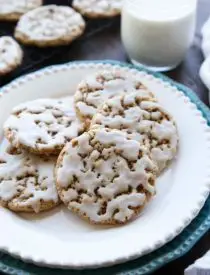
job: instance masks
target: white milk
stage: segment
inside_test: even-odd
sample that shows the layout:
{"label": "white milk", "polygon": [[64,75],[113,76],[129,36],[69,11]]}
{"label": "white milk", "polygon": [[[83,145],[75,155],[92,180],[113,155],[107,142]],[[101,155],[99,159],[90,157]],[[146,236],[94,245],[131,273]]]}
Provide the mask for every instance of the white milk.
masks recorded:
{"label": "white milk", "polygon": [[122,39],[126,50],[133,63],[140,63],[148,66],[156,70],[162,71],[176,67],[183,59],[187,50],[191,44],[194,36],[196,16],[196,0],[125,0],[123,5],[121,31]]}

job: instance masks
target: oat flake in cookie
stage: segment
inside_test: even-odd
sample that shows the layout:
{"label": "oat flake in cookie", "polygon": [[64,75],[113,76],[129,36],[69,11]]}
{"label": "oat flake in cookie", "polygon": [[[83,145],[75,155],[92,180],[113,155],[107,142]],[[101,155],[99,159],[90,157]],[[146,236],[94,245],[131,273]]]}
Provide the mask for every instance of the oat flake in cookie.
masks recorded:
{"label": "oat flake in cookie", "polygon": [[12,110],[12,113],[4,125],[4,133],[7,138],[14,147],[26,149],[33,153],[46,155],[51,154],[59,154],[65,143],[81,134],[84,130],[84,126],[76,117],[73,104],[73,97],[65,97],[67,98],[55,99],[40,99],[20,104]]}
{"label": "oat flake in cookie", "polygon": [[12,37],[8,36],[3,36],[1,37],[0,38],[0,75],[3,75],[8,73],[12,71],[21,64],[23,56],[23,53],[21,48],[19,45]]}
{"label": "oat flake in cookie", "polygon": [[59,201],[55,184],[54,173],[54,167],[56,158],[50,157],[50,159],[37,156],[27,153],[21,152],[13,148],[12,149],[6,140],[1,146],[0,155],[0,204],[16,212],[39,212],[51,209],[57,205]]}
{"label": "oat flake in cookie", "polygon": [[112,17],[120,14],[123,0],[73,0],[73,7],[77,10],[82,14],[90,18],[99,18]]}
{"label": "oat flake in cookie", "polygon": [[98,107],[110,98],[112,98],[117,95],[125,93],[130,93],[138,91],[140,92],[144,91],[145,96],[148,100],[150,99],[154,100],[154,95],[137,79],[129,75],[116,71],[103,71],[105,72],[100,72],[89,76],[84,80],[80,83],[74,96],[75,100],[75,106],[78,117],[83,121],[87,121],[92,119],[96,112]]}
{"label": "oat flake in cookie", "polygon": [[31,10],[36,8],[42,5],[42,0],[0,0],[0,20],[16,21],[17,20],[24,14]]}
{"label": "oat flake in cookie", "polygon": [[174,121],[167,111],[162,108],[158,102],[152,101],[148,101],[145,95],[146,95],[144,91],[140,92],[136,92],[114,97],[106,102],[97,112],[92,121],[91,127],[98,126],[108,127],[110,129],[117,129],[127,133],[129,137],[138,141],[147,148],[151,158],[157,165],[161,172],[175,156],[177,151],[178,141],[178,132]]}
{"label": "oat flake in cookie", "polygon": [[84,31],[85,27],[85,22],[80,14],[71,8],[67,6],[46,5],[48,6],[43,6],[31,11],[26,14],[22,16],[17,25],[15,31],[15,36],[18,40],[24,44],[40,46],[41,47],[64,45],[70,44],[74,40],[80,36],[81,36]]}
{"label": "oat flake in cookie", "polygon": [[125,223],[136,216],[143,208],[148,201],[155,193],[155,179],[156,167],[146,154],[144,154],[144,150],[138,141],[128,139],[126,134],[116,130],[110,130],[102,128],[90,130],[68,143],[61,153],[58,159],[56,169],[56,183],[58,192],[61,199],[69,209],[75,212],[83,218],[88,220],[92,223],[101,224],[121,224]]}

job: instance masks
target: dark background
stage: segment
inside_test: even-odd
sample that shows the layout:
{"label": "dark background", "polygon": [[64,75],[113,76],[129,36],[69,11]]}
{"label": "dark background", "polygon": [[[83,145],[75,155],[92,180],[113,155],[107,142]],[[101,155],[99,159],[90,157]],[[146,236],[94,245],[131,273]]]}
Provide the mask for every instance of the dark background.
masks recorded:
{"label": "dark background", "polygon": [[[122,45],[120,37],[120,18],[113,18],[115,19],[103,20],[91,20],[87,21],[87,29],[85,35],[71,45],[66,47],[60,47],[53,49],[39,49],[31,47],[23,47],[25,55],[22,66],[9,75],[0,78],[0,87],[18,76],[28,73],[48,65],[62,63],[74,60],[95,60],[110,59],[129,62],[129,61]],[[203,60],[203,56],[200,49],[201,38],[200,31],[202,25],[210,14],[210,0],[198,0],[198,16],[196,33],[194,42],[183,63],[176,69],[166,74],[167,75],[185,85],[189,87],[196,92],[204,103],[208,104],[208,91],[201,82],[199,75],[199,69]],[[203,255],[210,247],[210,235],[208,232],[189,253],[183,257],[165,266],[153,274],[156,275],[171,275],[169,274],[183,275],[185,268],[199,257]],[[12,34],[14,29],[15,24],[2,22],[0,25],[0,35]],[[71,3],[71,0],[46,0],[44,4],[54,3],[67,5]]]}

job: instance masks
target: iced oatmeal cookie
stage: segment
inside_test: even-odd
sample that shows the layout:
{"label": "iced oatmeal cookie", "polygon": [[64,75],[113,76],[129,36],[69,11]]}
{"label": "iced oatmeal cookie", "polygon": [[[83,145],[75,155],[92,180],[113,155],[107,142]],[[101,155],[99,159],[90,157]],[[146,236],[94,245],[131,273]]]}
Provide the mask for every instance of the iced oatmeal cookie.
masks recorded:
{"label": "iced oatmeal cookie", "polygon": [[59,154],[66,142],[79,135],[84,131],[84,126],[76,117],[73,104],[73,97],[66,97],[68,98],[54,99],[40,99],[20,104],[12,110],[11,114],[4,125],[4,132],[6,137],[14,147],[25,149],[33,153],[42,155]]}
{"label": "iced oatmeal cookie", "polygon": [[42,47],[65,45],[70,44],[74,40],[83,34],[85,27],[85,22],[80,14],[71,8],[67,6],[46,5],[48,6],[43,6],[31,11],[26,14],[22,16],[17,25],[15,31],[15,38],[24,44],[29,45],[34,45]]}
{"label": "iced oatmeal cookie", "polygon": [[1,144],[0,157],[0,204],[5,207],[17,212],[36,212],[36,213],[50,209],[56,206],[59,202],[59,200],[55,184],[53,172],[56,159],[51,157],[50,158],[45,158],[22,152],[10,146],[6,140],[2,146]]}
{"label": "iced oatmeal cookie", "polygon": [[90,121],[95,114],[97,110],[97,108],[107,100],[121,94],[126,93],[131,93],[137,91],[144,93],[145,98],[149,100],[150,99],[154,99],[154,95],[138,80],[117,71],[103,71],[105,72],[100,72],[89,76],[79,84],[76,92],[74,96],[75,98],[75,106],[78,117],[83,121]]}
{"label": "iced oatmeal cookie", "polygon": [[135,217],[155,193],[156,166],[145,153],[139,142],[128,139],[126,134],[116,130],[111,130],[103,128],[98,128],[84,133],[67,144],[61,153],[58,159],[56,169],[56,184],[59,195],[61,199],[68,208],[83,218],[88,220],[92,223],[101,224],[123,224]]}
{"label": "iced oatmeal cookie", "polygon": [[160,171],[164,169],[167,165],[176,155],[178,143],[178,134],[176,125],[171,115],[161,107],[159,103],[151,100],[147,100],[144,93],[134,92],[135,93],[126,94],[121,96],[117,96],[109,100],[99,108],[92,120],[91,127],[99,126],[106,127],[110,129],[117,129],[127,133],[131,138],[137,140],[147,148],[152,160],[155,161]]}
{"label": "iced oatmeal cookie", "polygon": [[124,1],[120,0],[74,0],[73,3],[73,7],[77,10],[82,14],[90,18],[99,18],[112,17],[120,14],[121,12],[122,2]]}
{"label": "iced oatmeal cookie", "polygon": [[42,0],[0,0],[0,20],[17,21],[21,16],[29,11],[34,9],[42,5]]}
{"label": "iced oatmeal cookie", "polygon": [[19,45],[12,37],[8,36],[3,36],[1,37],[0,38],[0,75],[3,75],[8,73],[12,71],[21,64],[23,57],[23,53],[21,48]]}

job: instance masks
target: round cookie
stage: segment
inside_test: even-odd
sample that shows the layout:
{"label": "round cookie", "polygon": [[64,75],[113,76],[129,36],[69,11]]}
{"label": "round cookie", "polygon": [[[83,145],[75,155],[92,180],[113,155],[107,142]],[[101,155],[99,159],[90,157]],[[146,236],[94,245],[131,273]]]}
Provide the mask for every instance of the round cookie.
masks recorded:
{"label": "round cookie", "polygon": [[0,160],[0,204],[5,207],[17,212],[39,212],[51,209],[59,203],[59,200],[55,184],[54,173],[54,167],[56,159],[51,157],[49,159],[22,152],[9,146],[7,141],[1,145]]}
{"label": "round cookie", "polygon": [[42,0],[0,0],[0,20],[17,21],[21,16],[29,11],[34,9],[42,5]]}
{"label": "round cookie", "polygon": [[144,152],[144,148],[137,141],[128,139],[126,134],[116,130],[111,130],[103,128],[98,128],[84,133],[67,144],[59,156],[56,167],[56,184],[59,196],[64,203],[71,210],[83,218],[88,220],[92,223],[99,224],[123,224],[135,217],[155,193],[156,166],[154,164]]}
{"label": "round cookie", "polygon": [[35,45],[39,47],[57,46],[62,45],[67,45],[77,38],[83,34],[85,27],[85,22],[80,14],[71,8],[67,6],[48,5],[40,7],[29,12],[21,17],[15,29],[15,38],[24,44],[29,45]]}
{"label": "round cookie", "polygon": [[80,83],[74,96],[75,100],[75,106],[78,117],[83,121],[90,121],[95,114],[97,110],[97,108],[107,100],[117,95],[125,93],[129,93],[137,91],[141,92],[144,90],[145,96],[148,100],[153,98],[154,100],[154,95],[137,79],[133,78],[130,76],[117,71],[103,71],[105,72],[100,72],[89,76],[84,80]]}
{"label": "round cookie", "polygon": [[3,36],[1,37],[0,38],[0,75],[3,75],[8,73],[12,71],[21,64],[23,57],[23,53],[21,48],[19,45],[12,37],[8,36]]}
{"label": "round cookie", "polygon": [[98,18],[113,17],[120,14],[123,0],[73,0],[73,7],[77,10],[83,15],[90,18]]}
{"label": "round cookie", "polygon": [[134,139],[145,145],[148,149],[151,158],[157,165],[161,172],[175,156],[177,151],[178,143],[178,134],[175,122],[171,116],[161,107],[159,103],[152,100],[148,101],[143,93],[137,92],[126,94],[121,96],[117,96],[109,100],[98,110],[96,115],[92,118],[91,127],[97,126],[107,127],[111,129],[117,129],[126,132],[130,138]]}
{"label": "round cookie", "polygon": [[39,99],[21,104],[14,108],[10,116],[4,124],[4,132],[6,137],[14,147],[19,148],[26,149],[31,152],[36,154],[45,155],[54,154],[58,155],[64,146],[66,142],[79,135],[84,131],[85,127],[76,117],[73,104],[73,97],[65,97],[67,98],[55,99]]}

